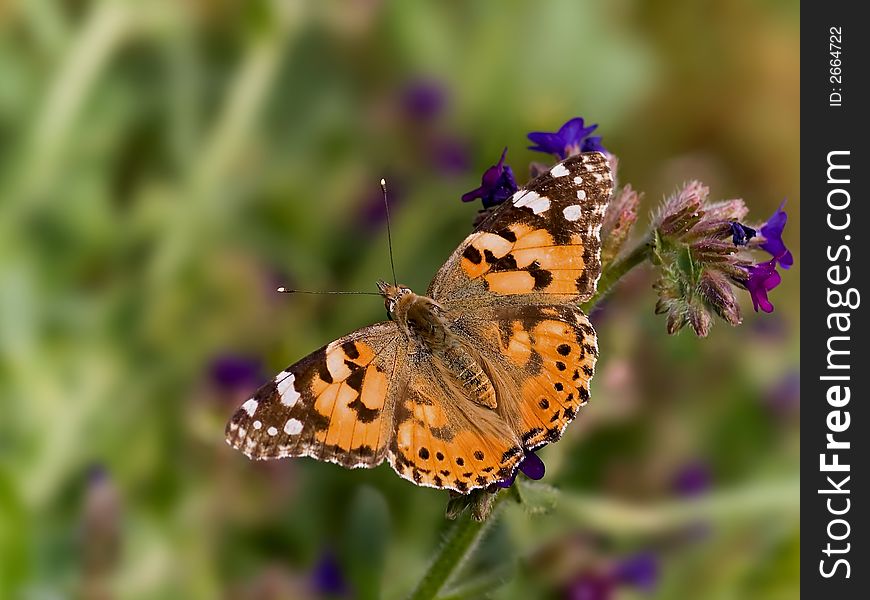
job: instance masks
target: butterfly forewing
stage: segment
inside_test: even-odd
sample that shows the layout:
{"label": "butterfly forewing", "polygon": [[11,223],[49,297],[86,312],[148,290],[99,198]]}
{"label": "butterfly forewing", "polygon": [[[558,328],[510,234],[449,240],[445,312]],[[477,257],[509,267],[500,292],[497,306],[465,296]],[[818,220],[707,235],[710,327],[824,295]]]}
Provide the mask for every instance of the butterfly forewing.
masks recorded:
{"label": "butterfly forewing", "polygon": [[233,416],[226,428],[226,442],[255,460],[296,456],[308,456],[350,467],[374,466],[383,461],[387,446],[392,437],[392,387],[396,381],[397,359],[405,347],[394,323],[388,322],[363,328],[322,348],[289,367],[259,389]]}
{"label": "butterfly forewing", "polygon": [[438,301],[462,301],[466,298],[478,303],[483,298],[523,295],[525,301],[532,303],[551,303],[555,301],[583,301],[593,296],[600,273],[600,244],[599,233],[605,209],[612,193],[613,181],[609,161],[603,153],[593,152],[570,157],[536,178],[503,203],[464,240],[438,273],[429,288],[429,296]]}

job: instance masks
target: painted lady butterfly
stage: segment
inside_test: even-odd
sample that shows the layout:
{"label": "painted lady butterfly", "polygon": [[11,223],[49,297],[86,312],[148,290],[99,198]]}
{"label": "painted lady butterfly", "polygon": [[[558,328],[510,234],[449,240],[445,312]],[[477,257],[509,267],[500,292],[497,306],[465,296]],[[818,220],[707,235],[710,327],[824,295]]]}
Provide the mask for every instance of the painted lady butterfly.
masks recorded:
{"label": "painted lady butterfly", "polygon": [[377,282],[391,320],[360,329],[323,347],[282,371],[242,405],[226,426],[226,441],[254,460],[306,456],[352,468],[377,466],[386,459],[400,476],[422,486],[445,488],[464,493],[511,477],[526,452],[559,439],[566,426],[587,401],[597,355],[596,333],[577,305],[593,296],[601,270],[599,230],[614,185],[606,156],[595,152],[572,156],[536,178],[501,205],[460,244],[436,275],[424,297],[403,286]]}

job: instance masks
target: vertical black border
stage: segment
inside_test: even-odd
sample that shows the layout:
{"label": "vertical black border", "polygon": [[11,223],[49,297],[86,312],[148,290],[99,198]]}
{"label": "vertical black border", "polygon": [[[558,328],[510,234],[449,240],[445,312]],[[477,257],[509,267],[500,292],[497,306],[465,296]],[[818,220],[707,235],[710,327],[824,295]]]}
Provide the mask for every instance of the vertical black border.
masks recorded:
{"label": "vertical black border", "polygon": [[[808,598],[865,598],[870,591],[870,566],[866,561],[870,540],[865,512],[870,511],[865,490],[870,489],[870,473],[863,465],[868,462],[870,430],[866,379],[870,378],[870,368],[864,303],[870,302],[870,289],[864,284],[870,264],[870,236],[867,205],[870,174],[867,148],[870,144],[870,114],[865,73],[870,35],[870,28],[858,13],[865,10],[863,3],[814,0],[801,5],[801,335],[802,420],[801,443],[802,484],[801,499],[801,593]],[[821,472],[819,454],[837,452],[825,449],[829,412],[837,409],[829,405],[826,394],[833,382],[819,379],[834,372],[827,370],[828,338],[833,335],[848,335],[849,369],[837,372],[850,375],[851,402],[838,410],[849,412],[850,424],[846,431],[834,434],[838,440],[850,441],[851,449],[839,451],[839,462],[851,465],[849,473]],[[836,231],[828,226],[828,191],[846,187],[851,198],[849,207],[835,216],[841,220],[845,211],[852,218],[848,230]],[[827,175],[829,151],[849,150],[850,182],[846,185],[829,184]],[[842,83],[831,81],[830,27],[842,27]],[[828,288],[844,290],[852,286],[861,293],[861,304],[857,309],[829,307]],[[851,266],[850,282],[836,287],[828,281],[828,269],[835,264]],[[850,312],[851,327],[848,333],[828,330],[828,315],[837,312]],[[841,541],[829,540],[827,525],[838,517],[849,522],[849,536]],[[828,475],[839,483],[845,474],[852,478],[843,486],[850,494],[825,494],[818,491],[829,488]],[[820,572],[821,559],[830,570],[837,558],[847,559],[851,575],[846,579],[843,564],[827,579]],[[851,261],[845,262],[845,251],[836,262],[828,259],[828,247],[833,254],[843,243],[851,248]],[[831,514],[825,502],[831,497],[835,509],[842,508],[848,496],[851,509],[840,517]],[[823,553],[829,541],[834,548],[850,544],[848,552],[828,557]],[[842,106],[830,106],[829,94],[841,87]],[[841,522],[832,529],[837,536],[846,529]]]}

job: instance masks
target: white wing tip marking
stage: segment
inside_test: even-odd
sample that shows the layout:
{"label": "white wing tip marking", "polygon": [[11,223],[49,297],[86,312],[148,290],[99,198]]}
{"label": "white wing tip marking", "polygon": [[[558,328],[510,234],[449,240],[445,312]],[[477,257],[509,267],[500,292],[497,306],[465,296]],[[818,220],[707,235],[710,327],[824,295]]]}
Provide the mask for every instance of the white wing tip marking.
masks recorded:
{"label": "white wing tip marking", "polygon": [[294,418],[288,419],[283,428],[285,433],[289,435],[295,435],[299,434],[302,430],[303,426],[302,422]]}
{"label": "white wing tip marking", "polygon": [[258,406],[258,401],[252,398],[243,403],[242,407],[249,416],[253,417],[255,413]]}
{"label": "white wing tip marking", "polygon": [[556,178],[566,176],[569,174],[569,170],[561,162],[553,167],[550,171],[550,175]]}
{"label": "white wing tip marking", "polygon": [[295,374],[285,371],[283,371],[277,375],[275,379],[277,386],[277,390],[281,398],[281,404],[291,407],[297,403],[301,396],[295,388]]}

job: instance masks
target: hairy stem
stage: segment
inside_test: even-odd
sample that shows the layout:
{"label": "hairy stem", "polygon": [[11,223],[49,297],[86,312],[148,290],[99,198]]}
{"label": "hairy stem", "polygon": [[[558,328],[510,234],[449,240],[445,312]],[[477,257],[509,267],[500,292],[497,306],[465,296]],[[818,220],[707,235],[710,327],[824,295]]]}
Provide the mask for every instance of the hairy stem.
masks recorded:
{"label": "hairy stem", "polygon": [[[505,498],[511,495],[500,491],[492,500],[492,511],[487,521],[479,521],[467,516],[458,519],[436,556],[416,588],[409,598],[413,600],[430,600],[436,598],[464,561],[470,556],[486,529],[487,525],[495,519],[496,513]],[[644,238],[632,251],[608,265],[604,268],[597,287],[597,293],[588,301],[582,305],[582,309],[588,314],[611,290],[618,281],[632,269],[648,259],[652,243],[651,238]]]}
{"label": "hairy stem", "polygon": [[[430,600],[435,598],[469,555],[470,556],[492,519],[478,521],[466,515],[457,520],[427,571],[410,596],[410,600]],[[508,494],[500,493],[492,502],[496,503]]]}
{"label": "hairy stem", "polygon": [[580,307],[588,314],[612,289],[619,280],[632,269],[648,259],[653,244],[651,237],[646,237],[638,243],[633,250],[604,267],[597,286],[597,293]]}

